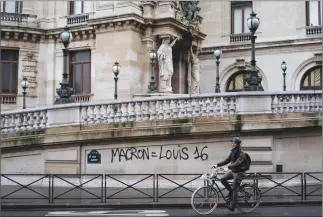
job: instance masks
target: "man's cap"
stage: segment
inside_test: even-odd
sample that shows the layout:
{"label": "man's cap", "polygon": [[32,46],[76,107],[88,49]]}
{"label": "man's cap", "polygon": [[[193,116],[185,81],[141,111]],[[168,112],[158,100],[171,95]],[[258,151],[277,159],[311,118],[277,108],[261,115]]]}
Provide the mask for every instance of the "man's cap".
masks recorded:
{"label": "man's cap", "polygon": [[238,137],[234,137],[230,140],[232,141],[230,142],[241,143],[241,139]]}

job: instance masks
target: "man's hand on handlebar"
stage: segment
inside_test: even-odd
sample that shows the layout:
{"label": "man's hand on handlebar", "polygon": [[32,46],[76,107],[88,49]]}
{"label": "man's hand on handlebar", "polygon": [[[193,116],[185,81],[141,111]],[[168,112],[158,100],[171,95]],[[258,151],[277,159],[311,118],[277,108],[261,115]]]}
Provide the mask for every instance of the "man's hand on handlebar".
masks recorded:
{"label": "man's hand on handlebar", "polygon": [[215,165],[214,165],[210,168],[213,169],[215,169],[219,166]]}

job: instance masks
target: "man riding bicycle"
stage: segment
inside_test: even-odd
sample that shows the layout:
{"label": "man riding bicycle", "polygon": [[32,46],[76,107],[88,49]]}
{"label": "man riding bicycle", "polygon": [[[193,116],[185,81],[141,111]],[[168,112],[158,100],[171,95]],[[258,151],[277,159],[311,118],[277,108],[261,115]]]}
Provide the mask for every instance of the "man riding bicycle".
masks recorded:
{"label": "man riding bicycle", "polygon": [[[212,168],[220,167],[225,165],[231,162],[231,165],[227,167],[229,169],[223,176],[220,180],[221,180],[221,182],[229,192],[228,196],[227,197],[231,198],[232,195],[232,197],[231,201],[229,205],[226,205],[229,210],[234,211],[235,207],[236,207],[238,192],[237,192],[242,181],[244,174],[248,169],[248,163],[246,158],[246,154],[241,150],[241,140],[239,137],[235,137],[231,140],[232,144],[232,149],[228,157],[224,161],[220,162],[216,165],[215,164]],[[233,186],[231,189],[230,183],[229,185],[228,180],[232,180],[233,178]]]}

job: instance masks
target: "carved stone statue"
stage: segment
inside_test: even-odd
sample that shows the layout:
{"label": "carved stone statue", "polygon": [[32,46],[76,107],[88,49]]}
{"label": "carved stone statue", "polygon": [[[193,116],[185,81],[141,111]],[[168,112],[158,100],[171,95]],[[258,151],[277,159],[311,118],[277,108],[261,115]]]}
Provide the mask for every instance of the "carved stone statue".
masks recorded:
{"label": "carved stone statue", "polygon": [[157,51],[158,62],[159,68],[159,91],[162,92],[172,92],[171,81],[174,70],[173,63],[172,52],[172,48],[178,39],[177,37],[170,45],[170,39],[168,38],[164,38],[162,44]]}
{"label": "carved stone statue", "polygon": [[191,45],[190,50],[190,55],[189,55],[191,63],[191,78],[189,82],[188,81],[189,90],[191,94],[196,94],[200,93],[200,76],[201,70],[199,61],[198,56],[198,52],[197,50],[195,54],[194,53]]}

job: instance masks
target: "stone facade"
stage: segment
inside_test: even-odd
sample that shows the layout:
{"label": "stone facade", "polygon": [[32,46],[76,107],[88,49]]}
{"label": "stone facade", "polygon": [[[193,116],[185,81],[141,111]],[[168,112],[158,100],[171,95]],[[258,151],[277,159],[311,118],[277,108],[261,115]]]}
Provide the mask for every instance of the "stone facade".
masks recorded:
{"label": "stone facade", "polygon": [[[114,93],[114,76],[111,69],[116,60],[122,65],[118,83],[118,96],[123,99],[132,97],[137,94],[147,94],[151,70],[149,60],[149,53],[152,48],[156,50],[161,43],[161,38],[177,38],[182,39],[188,31],[186,24],[175,18],[174,2],[137,2],[133,1],[125,2],[95,1],[83,2],[84,13],[73,15],[67,15],[70,8],[69,2],[63,1],[49,1],[47,2],[31,2],[25,3],[23,12],[29,14],[7,13],[2,14],[2,20],[10,20],[7,16],[20,17],[27,17],[22,21],[17,18],[17,22],[2,22],[2,35],[1,46],[2,50],[11,49],[19,50],[19,58],[18,81],[25,75],[31,84],[27,96],[27,107],[33,107],[53,104],[56,96],[55,89],[60,86],[63,70],[63,46],[59,37],[64,26],[69,26],[73,39],[69,46],[69,52],[85,50],[90,50],[91,56],[91,74],[88,83],[90,90],[89,94],[75,96],[77,101],[92,101],[113,99]],[[185,93],[185,81],[179,80],[187,73],[184,68],[186,59],[174,59],[175,71],[175,80],[172,85],[176,87],[175,93]],[[175,48],[178,57],[183,55],[183,45],[188,53],[189,49],[184,39]],[[200,45],[206,35],[198,31],[192,42],[195,47]],[[21,108],[21,94],[17,94],[14,105],[6,106],[2,109]],[[22,89],[18,86],[18,93],[22,93]],[[29,17],[36,18],[30,21]],[[158,69],[155,76],[158,77]]]}
{"label": "stone facade", "polygon": [[[62,1],[54,1],[40,2],[24,2],[22,14],[4,14],[2,20],[2,36],[1,45],[2,49],[19,49],[18,81],[25,75],[31,84],[27,96],[27,107],[32,107],[53,104],[56,94],[55,89],[59,87],[63,66],[62,44],[59,39],[59,33],[64,26],[69,26],[74,38],[69,47],[69,51],[90,50],[91,56],[91,74],[89,84],[91,88],[90,93],[84,96],[77,96],[77,101],[107,100],[113,99],[114,91],[114,76],[111,69],[115,61],[119,61],[121,68],[118,86],[118,98],[130,98],[134,96],[147,94],[151,70],[149,59],[149,53],[152,48],[157,50],[161,42],[161,38],[169,37],[183,39],[173,48],[174,70],[172,85],[175,93],[188,93],[188,83],[190,78],[187,51],[186,38],[187,30],[186,25],[176,19],[176,6],[175,2],[131,1],[127,2],[93,1],[83,1],[83,13],[79,14],[69,15],[70,3]],[[284,59],[287,63],[287,90],[299,90],[302,77],[312,67],[320,64],[321,55],[320,42],[320,27],[306,27],[306,17],[305,2],[285,2],[278,6],[273,2],[254,2],[252,7],[260,18],[260,25],[257,31],[256,50],[257,67],[263,77],[263,84],[265,91],[275,91],[282,90],[283,80],[280,64]],[[221,47],[223,52],[220,61],[220,86],[222,92],[226,91],[229,77],[239,71],[248,69],[250,57],[250,41],[247,33],[239,34],[231,34],[232,23],[231,12],[231,3],[227,1],[202,1],[198,4],[201,9],[200,15],[203,19],[201,29],[193,43],[202,49],[199,55],[201,69],[200,88],[201,93],[214,93],[215,79],[215,60],[213,53],[214,47]],[[20,108],[22,103],[22,90],[19,84],[17,98],[14,103],[7,104],[4,109]],[[7,22],[7,16],[14,16],[21,17],[20,22]],[[291,13],[286,17],[285,7],[289,9]],[[155,70],[158,84],[158,66]],[[284,26],[288,20],[289,26]]]}
{"label": "stone facade", "polygon": [[[260,19],[260,24],[256,33],[257,37],[256,42],[256,58],[258,69],[263,77],[262,85],[266,91],[276,91],[283,90],[283,79],[281,67],[282,60],[287,62],[288,66],[286,73],[287,90],[300,90],[301,79],[308,70],[315,66],[320,66],[322,61],[321,54],[321,26],[310,26],[307,24],[306,15],[310,13],[306,9],[306,2],[302,1],[298,2],[283,2],[280,4],[270,1],[252,1],[252,7]],[[202,24],[203,30],[207,35],[206,39],[203,41],[202,52],[200,55],[202,68],[201,83],[201,92],[214,92],[214,88],[216,79],[216,61],[212,51],[217,47],[221,47],[223,53],[220,59],[220,76],[221,90],[226,92],[228,78],[237,72],[245,69],[240,67],[241,64],[248,66],[251,56],[251,48],[247,33],[239,34],[232,34],[233,17],[230,1],[200,1],[201,15],[204,19]]]}

